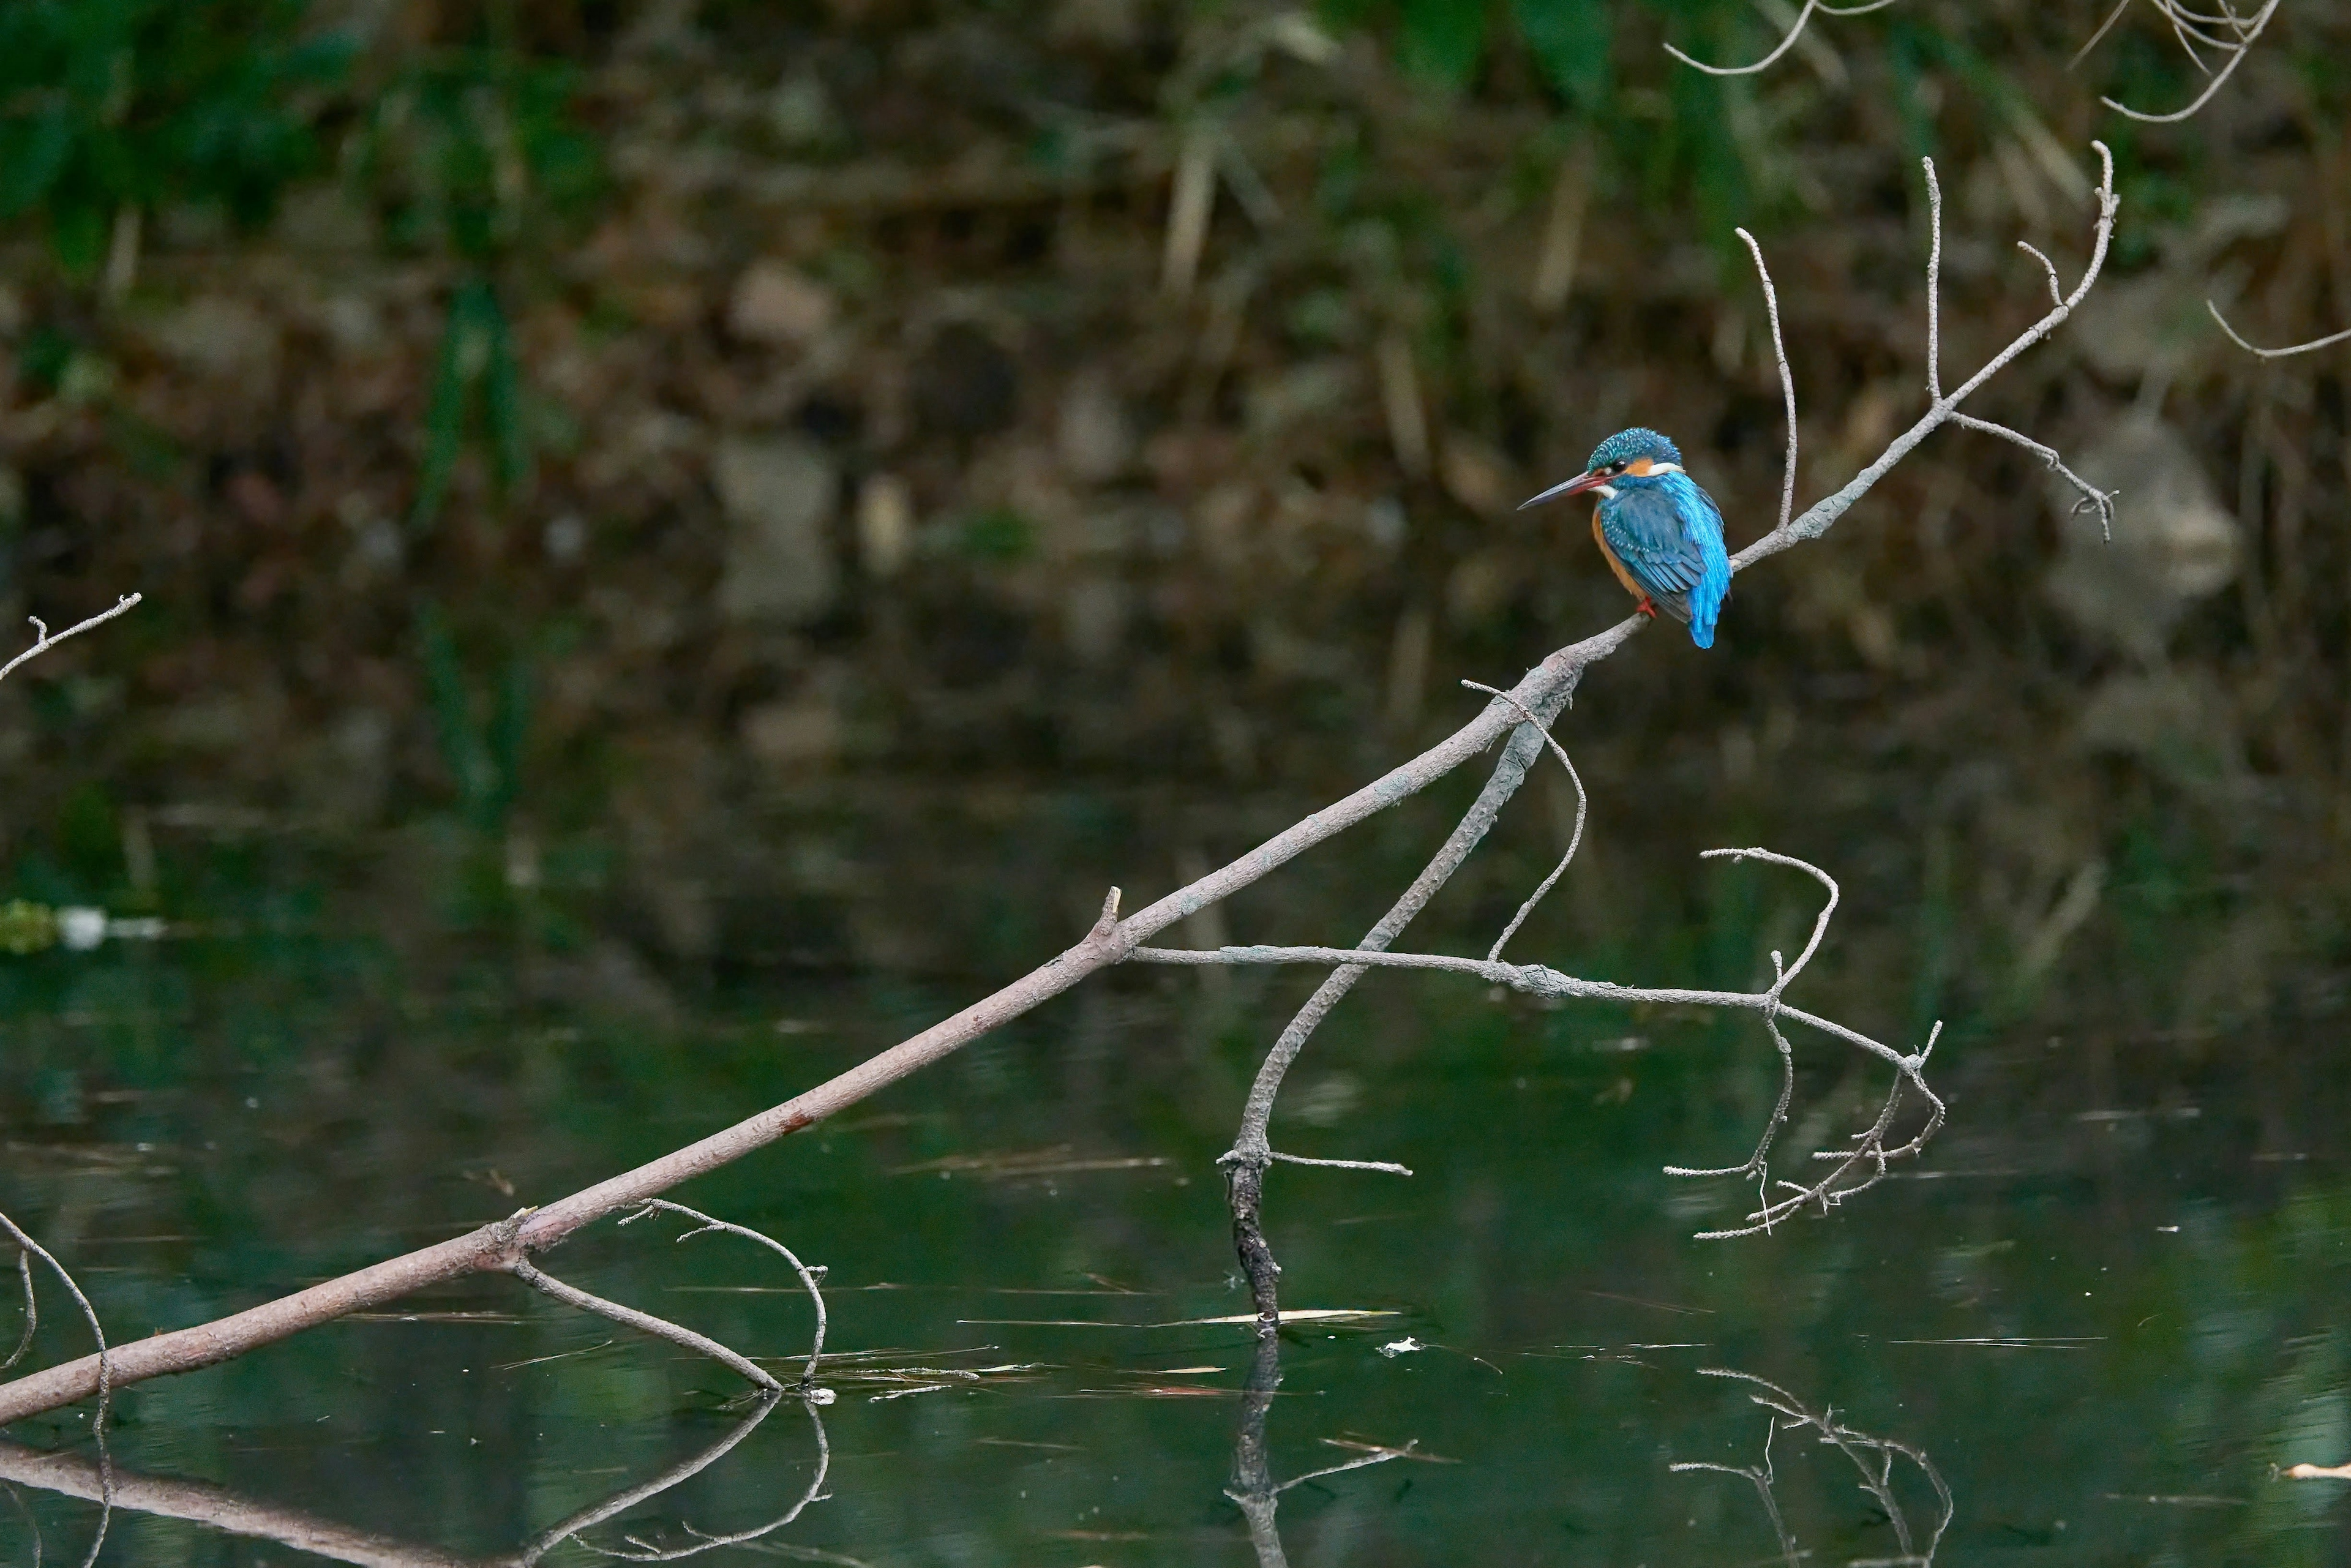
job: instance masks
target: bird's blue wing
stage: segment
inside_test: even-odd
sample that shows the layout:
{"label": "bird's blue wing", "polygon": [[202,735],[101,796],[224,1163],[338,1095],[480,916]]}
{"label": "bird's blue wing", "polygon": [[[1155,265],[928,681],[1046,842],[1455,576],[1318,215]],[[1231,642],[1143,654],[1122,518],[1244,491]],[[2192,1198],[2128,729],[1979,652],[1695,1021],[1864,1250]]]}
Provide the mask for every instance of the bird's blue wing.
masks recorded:
{"label": "bird's blue wing", "polygon": [[1686,481],[1682,484],[1623,488],[1601,507],[1601,523],[1605,538],[1629,571],[1651,594],[1663,597],[1687,594],[1705,578],[1708,565],[1707,542],[1710,537],[1716,554],[1721,552],[1721,521],[1712,503],[1700,487]]}

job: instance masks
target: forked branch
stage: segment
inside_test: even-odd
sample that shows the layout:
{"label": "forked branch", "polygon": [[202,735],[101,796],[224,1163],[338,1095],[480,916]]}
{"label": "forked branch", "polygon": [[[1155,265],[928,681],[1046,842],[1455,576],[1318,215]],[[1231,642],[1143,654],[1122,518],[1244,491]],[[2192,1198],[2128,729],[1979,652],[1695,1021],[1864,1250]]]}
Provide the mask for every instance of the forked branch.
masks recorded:
{"label": "forked branch", "polygon": [[141,601],[142,596],[134,592],[120,596],[114,606],[84,620],[54,635],[49,632],[45,622],[39,617],[27,617],[37,632],[36,642],[0,667],[1,681],[19,666],[70,638],[123,614]]}
{"label": "forked branch", "polygon": [[[1814,959],[1840,897],[1834,879],[1808,862],[1758,847],[1706,851],[1703,858],[1759,861],[1802,871],[1821,883],[1827,894],[1804,948],[1791,964],[1773,952],[1773,983],[1757,992],[1626,986],[1570,976],[1542,965],[1522,965],[1462,956],[1373,950],[1258,946],[1200,949],[1137,948],[1128,961],[1189,966],[1344,965],[1359,968],[1395,968],[1462,974],[1548,1001],[1591,1001],[1753,1010],[1761,1014],[1783,1061],[1782,1092],[1754,1153],[1740,1166],[1708,1168],[1667,1166],[1671,1176],[1754,1177],[1761,1189],[1758,1207],[1739,1228],[1698,1233],[1700,1239],[1726,1239],[1762,1232],[1800,1209],[1815,1207],[1823,1213],[1885,1179],[1890,1164],[1916,1156],[1944,1124],[1946,1107],[1923,1077],[1941,1024],[1917,1052],[1901,1052],[1846,1026],[1787,1004],[1783,993]],[[1782,1019],[1813,1029],[1878,1057],[1896,1070],[1894,1085],[1874,1124],[1854,1136],[1852,1148],[1813,1154],[1830,1168],[1819,1180],[1806,1183],[1771,1183],[1768,1159],[1771,1143],[1785,1119],[1793,1090],[1792,1051],[1779,1026]],[[1926,1122],[1907,1141],[1888,1143],[1907,1090],[1915,1092],[1929,1108]]]}
{"label": "forked branch", "polygon": [[[2209,78],[2202,91],[2186,107],[2166,114],[2141,111],[2107,96],[2100,99],[2106,107],[2135,120],[2148,123],[2176,123],[2191,118],[2204,108],[2240,67],[2279,9],[2280,0],[2267,0],[2250,16],[2240,15],[2231,0],[2209,0],[2217,9],[2200,12],[2184,0],[2147,0],[2170,26],[2175,37],[2198,70]],[[2076,65],[2102,40],[2131,2],[2119,2],[2072,62]],[[2217,70],[2204,61],[2203,51],[2211,50],[2220,61]]]}
{"label": "forked branch", "polygon": [[[562,1303],[679,1345],[721,1363],[769,1396],[784,1393],[784,1385],[757,1363],[709,1337],[654,1315],[594,1295],[545,1273],[518,1247],[503,1266],[522,1282]],[[715,1218],[697,1210],[662,1199],[648,1199],[619,1223],[625,1226],[656,1212],[676,1213],[696,1221],[699,1227],[677,1238],[680,1242],[705,1233],[723,1232],[740,1236],[770,1249],[789,1262],[814,1301],[816,1326],[811,1348],[799,1387],[803,1396],[817,1404],[831,1403],[831,1392],[814,1385],[826,1327],[825,1308],[817,1275],[784,1245],[755,1229]]]}
{"label": "forked branch", "polygon": [[679,1244],[703,1234],[719,1232],[739,1236],[771,1249],[789,1262],[810,1297],[815,1317],[813,1340],[800,1383],[805,1389],[815,1385],[827,1327],[827,1311],[818,1279],[827,1271],[822,1265],[812,1268],[801,1261],[788,1247],[758,1230],[716,1218],[682,1205],[661,1199],[648,1199],[637,1212],[619,1221],[624,1227],[656,1211],[675,1213],[696,1221],[699,1227],[676,1238]]}

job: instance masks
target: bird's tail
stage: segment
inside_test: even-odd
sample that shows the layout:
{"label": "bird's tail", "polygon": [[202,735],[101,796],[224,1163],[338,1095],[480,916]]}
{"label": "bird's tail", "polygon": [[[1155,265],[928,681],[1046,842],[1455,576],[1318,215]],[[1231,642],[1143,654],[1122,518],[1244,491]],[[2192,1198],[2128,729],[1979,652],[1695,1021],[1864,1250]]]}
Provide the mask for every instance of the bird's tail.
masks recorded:
{"label": "bird's tail", "polygon": [[1719,557],[1708,564],[1701,579],[1688,596],[1690,634],[1694,644],[1702,649],[1711,649],[1719,611],[1729,591],[1729,572],[1727,559]]}

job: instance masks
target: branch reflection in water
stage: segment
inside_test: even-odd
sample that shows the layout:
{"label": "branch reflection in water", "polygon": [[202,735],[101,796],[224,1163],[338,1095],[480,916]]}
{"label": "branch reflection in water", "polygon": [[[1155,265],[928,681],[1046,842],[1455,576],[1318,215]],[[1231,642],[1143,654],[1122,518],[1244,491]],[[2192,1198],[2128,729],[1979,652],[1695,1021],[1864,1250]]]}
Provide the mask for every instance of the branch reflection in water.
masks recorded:
{"label": "branch reflection in water", "polygon": [[[572,1540],[600,1556],[632,1562],[672,1562],[721,1547],[754,1542],[789,1525],[822,1496],[831,1455],[818,1400],[799,1399],[810,1422],[817,1452],[813,1475],[791,1509],[767,1523],[741,1531],[711,1534],[681,1523],[686,1541],[665,1547],[643,1535],[624,1535],[621,1546],[598,1545],[582,1533],[679,1485],[717,1462],[749,1437],[789,1395],[763,1394],[746,1416],[716,1442],[656,1476],[579,1510],[514,1552],[489,1558],[469,1558],[434,1546],[371,1531],[206,1483],[111,1471],[112,1508],[197,1523],[224,1532],[269,1542],[358,1568],[530,1568],[559,1545]],[[99,1465],[80,1456],[0,1441],[0,1482],[97,1501],[110,1490]]]}
{"label": "branch reflection in water", "polygon": [[[1937,1551],[1955,1515],[1955,1501],[1948,1485],[1922,1449],[1903,1442],[1860,1432],[1837,1420],[1832,1408],[1815,1412],[1782,1387],[1752,1375],[1724,1368],[1703,1368],[1698,1375],[1749,1384],[1750,1402],[1772,1413],[1765,1431],[1761,1463],[1750,1467],[1691,1461],[1672,1463],[1673,1473],[1711,1472],[1738,1477],[1751,1484],[1770,1522],[1784,1563],[1793,1568],[1809,1553],[1801,1549],[1779,1506],[1771,1452],[1773,1437],[1782,1431],[1813,1430],[1819,1444],[1836,1448],[1858,1470],[1861,1487],[1876,1503],[1896,1533],[1896,1555],[1854,1561],[1848,1568],[1931,1567]],[[1920,1472],[1933,1490],[1937,1505],[1934,1521],[1922,1546],[1896,1493],[1895,1479],[1898,1461],[1907,1461]]]}
{"label": "branch reflection in water", "polygon": [[1231,1477],[1224,1493],[1243,1513],[1259,1568],[1288,1568],[1276,1521],[1281,1493],[1322,1478],[1400,1458],[1432,1458],[1416,1452],[1416,1439],[1399,1447],[1385,1447],[1332,1444],[1363,1449],[1355,1458],[1277,1483],[1272,1478],[1267,1429],[1269,1416],[1280,1382],[1279,1335],[1259,1337],[1243,1392],[1240,1417],[1235,1438]]}

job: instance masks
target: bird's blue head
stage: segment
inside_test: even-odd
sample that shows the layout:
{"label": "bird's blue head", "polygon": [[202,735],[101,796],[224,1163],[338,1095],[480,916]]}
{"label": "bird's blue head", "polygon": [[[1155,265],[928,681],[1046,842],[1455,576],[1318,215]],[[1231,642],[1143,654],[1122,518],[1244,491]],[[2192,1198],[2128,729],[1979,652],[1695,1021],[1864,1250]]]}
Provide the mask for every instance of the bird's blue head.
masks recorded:
{"label": "bird's blue head", "polygon": [[1644,427],[1634,427],[1611,435],[1595,449],[1587,468],[1592,471],[1645,472],[1643,465],[1670,464],[1679,467],[1681,457],[1674,443],[1661,433]]}
{"label": "bird's blue head", "polygon": [[1636,487],[1663,483],[1666,475],[1681,472],[1680,455],[1674,443],[1664,434],[1645,427],[1634,427],[1611,435],[1594,450],[1587,472],[1553,487],[1521,504],[1521,509],[1558,498],[1596,491],[1604,498],[1615,497],[1619,486]]}

